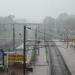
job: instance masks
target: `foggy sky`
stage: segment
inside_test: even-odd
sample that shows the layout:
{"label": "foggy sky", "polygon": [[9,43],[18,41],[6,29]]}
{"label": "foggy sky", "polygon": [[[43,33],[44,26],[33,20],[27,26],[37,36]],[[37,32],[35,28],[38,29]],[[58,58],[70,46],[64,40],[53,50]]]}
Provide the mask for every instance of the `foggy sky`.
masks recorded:
{"label": "foggy sky", "polygon": [[40,22],[47,16],[51,16],[56,18],[61,12],[64,13],[62,12],[66,12],[70,14],[75,14],[75,0],[0,0],[0,16],[7,16],[11,14],[15,15],[16,18],[24,18],[25,20],[25,18],[31,22]]}

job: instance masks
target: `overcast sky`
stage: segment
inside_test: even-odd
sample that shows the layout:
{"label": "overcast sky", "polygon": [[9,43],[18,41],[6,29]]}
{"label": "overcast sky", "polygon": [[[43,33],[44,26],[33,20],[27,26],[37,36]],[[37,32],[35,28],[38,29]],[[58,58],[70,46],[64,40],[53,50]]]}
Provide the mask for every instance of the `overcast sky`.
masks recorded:
{"label": "overcast sky", "polygon": [[31,22],[40,22],[47,16],[57,17],[61,12],[66,12],[70,14],[75,14],[75,0],[0,0],[0,16],[7,16],[11,14],[15,15],[16,18],[25,18]]}

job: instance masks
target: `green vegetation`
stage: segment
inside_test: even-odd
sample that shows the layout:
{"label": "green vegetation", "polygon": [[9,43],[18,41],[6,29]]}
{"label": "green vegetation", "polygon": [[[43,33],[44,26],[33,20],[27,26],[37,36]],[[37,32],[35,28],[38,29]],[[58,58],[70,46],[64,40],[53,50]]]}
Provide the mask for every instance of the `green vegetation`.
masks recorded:
{"label": "green vegetation", "polygon": [[36,59],[36,52],[35,48],[32,52],[31,62],[35,63]]}
{"label": "green vegetation", "polygon": [[45,49],[46,55],[46,60],[48,64],[48,51],[47,47],[45,47],[46,51]]}

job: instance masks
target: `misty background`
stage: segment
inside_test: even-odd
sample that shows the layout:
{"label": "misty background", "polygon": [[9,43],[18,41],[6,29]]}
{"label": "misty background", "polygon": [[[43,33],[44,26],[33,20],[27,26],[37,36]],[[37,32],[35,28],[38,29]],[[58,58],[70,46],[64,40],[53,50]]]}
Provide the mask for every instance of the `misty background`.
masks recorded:
{"label": "misty background", "polygon": [[65,13],[63,12],[70,14],[75,14],[75,0],[0,0],[0,16],[8,16],[10,14],[15,15],[16,18],[18,19],[18,18],[22,19],[26,19],[30,22],[42,22],[43,19],[47,16],[51,16],[55,18],[59,16],[58,15],[61,13]]}
{"label": "misty background", "polygon": [[[23,43],[23,25],[20,23],[37,23],[41,23],[43,25],[39,25],[39,31],[43,32],[45,31],[46,35],[51,36],[55,38],[59,38],[63,39],[67,38],[67,34],[69,36],[73,35],[74,37],[75,33],[75,1],[73,0],[5,0],[7,1],[3,0],[0,0],[0,43],[1,41],[0,46],[2,48],[4,48],[4,46],[8,48],[9,44],[11,43],[12,46],[13,42],[12,44],[13,41],[13,23],[19,23],[21,24],[20,25],[16,24],[14,27],[15,28],[15,32],[16,36],[15,35],[16,42],[16,46],[21,45],[19,44]],[[27,39],[34,39],[35,37],[35,31],[28,30],[27,31]],[[42,39],[43,39],[44,35],[42,33],[38,33],[39,38]],[[36,29],[36,26],[28,26],[30,27],[34,30]],[[45,37],[48,39],[49,39],[49,37]],[[6,44],[7,42],[7,46]],[[44,29],[45,27],[45,30]]]}

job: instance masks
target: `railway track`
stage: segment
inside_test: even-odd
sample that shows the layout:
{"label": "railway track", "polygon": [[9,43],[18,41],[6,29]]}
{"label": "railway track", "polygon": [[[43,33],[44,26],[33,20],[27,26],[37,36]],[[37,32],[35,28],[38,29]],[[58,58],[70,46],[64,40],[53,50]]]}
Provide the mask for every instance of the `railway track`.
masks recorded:
{"label": "railway track", "polygon": [[[54,42],[49,43],[51,42],[46,42],[47,46],[48,45],[47,49],[48,47],[48,52],[49,56],[48,54],[49,58],[49,64],[50,74],[48,75],[71,75],[71,73],[68,68],[59,50],[58,49],[58,48]],[[53,46],[50,46],[51,45]]]}

